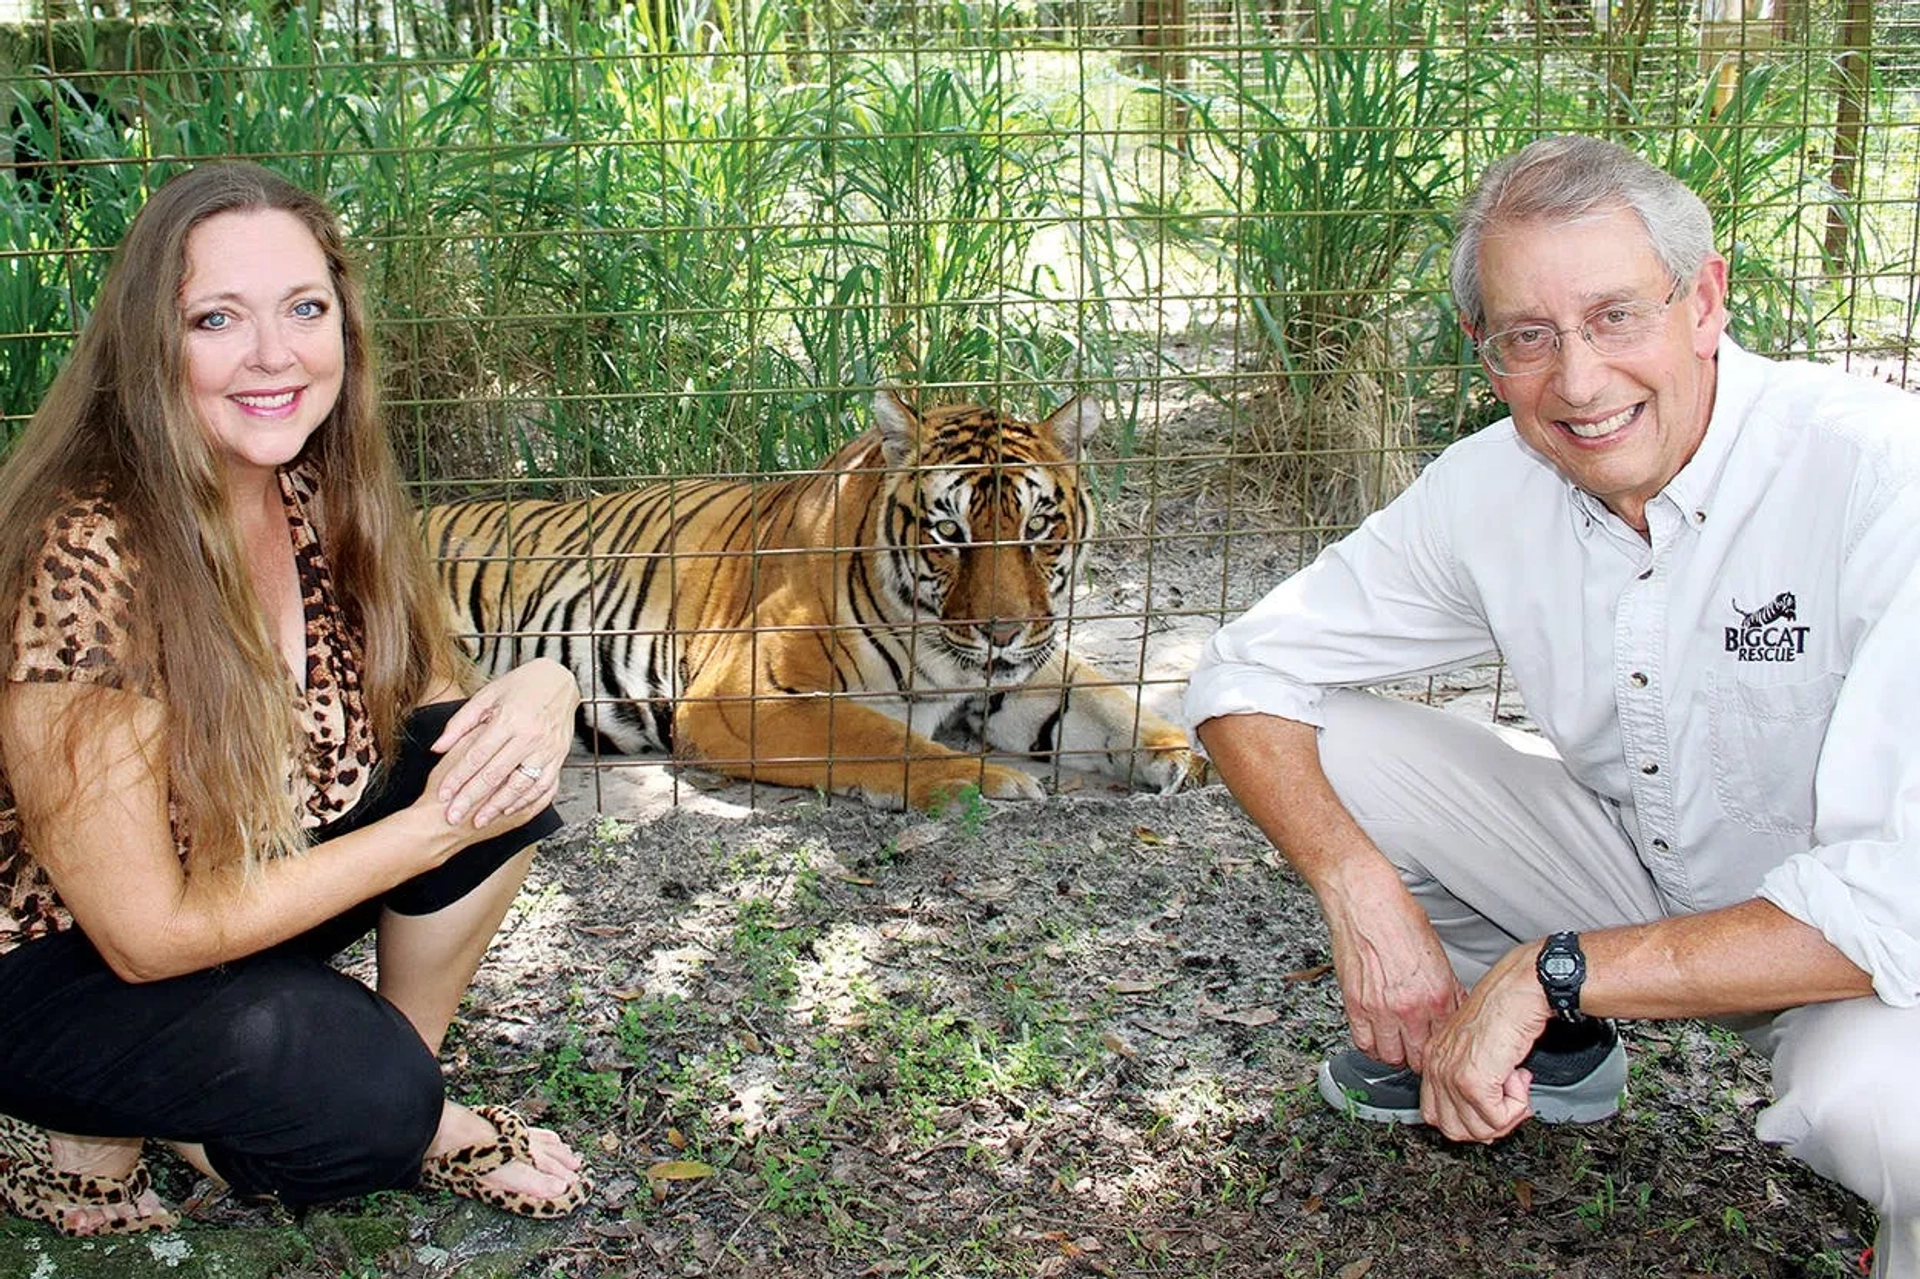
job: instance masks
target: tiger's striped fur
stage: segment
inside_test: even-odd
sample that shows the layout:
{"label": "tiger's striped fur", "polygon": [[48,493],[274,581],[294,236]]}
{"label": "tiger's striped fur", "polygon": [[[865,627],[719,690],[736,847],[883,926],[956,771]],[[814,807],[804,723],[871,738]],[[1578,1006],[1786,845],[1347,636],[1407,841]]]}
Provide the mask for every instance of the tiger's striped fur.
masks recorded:
{"label": "tiger's striped fur", "polygon": [[1036,424],[986,408],[956,405],[917,415],[889,390],[875,396],[876,424],[811,473],[778,480],[661,482],[573,502],[478,500],[428,509],[424,528],[463,629],[478,633],[477,664],[490,674],[543,654],[571,668],[582,686],[581,740],[625,754],[660,749],[726,774],[859,796],[880,807],[931,806],[969,783],[991,797],[1035,797],[1042,792],[1030,774],[937,744],[934,735],[963,729],[995,750],[1066,758],[1165,792],[1178,787],[1195,765],[1182,731],[1139,706],[1134,692],[1065,653],[1057,617],[1090,530],[1091,509],[1074,459],[1102,418],[1097,402],[1078,398]]}

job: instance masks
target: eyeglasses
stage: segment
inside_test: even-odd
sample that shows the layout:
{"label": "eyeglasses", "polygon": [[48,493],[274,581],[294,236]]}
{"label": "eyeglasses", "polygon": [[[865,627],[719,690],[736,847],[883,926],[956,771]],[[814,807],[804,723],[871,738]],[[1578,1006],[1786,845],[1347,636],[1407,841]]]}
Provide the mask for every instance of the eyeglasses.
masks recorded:
{"label": "eyeglasses", "polygon": [[1475,347],[1492,372],[1505,376],[1525,376],[1544,372],[1554,364],[1562,349],[1564,334],[1575,331],[1593,350],[1604,356],[1626,355],[1644,344],[1659,329],[1662,317],[1677,298],[1681,282],[1676,280],[1663,302],[1627,301],[1610,303],[1593,311],[1574,329],[1562,329],[1536,322],[1507,329],[1479,340]]}

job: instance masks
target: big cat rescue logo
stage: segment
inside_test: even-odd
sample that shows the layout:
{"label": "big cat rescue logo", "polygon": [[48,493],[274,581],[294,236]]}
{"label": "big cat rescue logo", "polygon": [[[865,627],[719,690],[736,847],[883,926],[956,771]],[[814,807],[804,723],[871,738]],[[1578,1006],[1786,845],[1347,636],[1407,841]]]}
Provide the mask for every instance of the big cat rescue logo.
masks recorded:
{"label": "big cat rescue logo", "polygon": [[1804,654],[1809,626],[1793,624],[1797,621],[1795,594],[1781,591],[1769,604],[1750,612],[1741,608],[1736,599],[1730,601],[1734,612],[1740,615],[1740,624],[1724,627],[1725,651],[1736,656],[1736,660],[1744,662],[1793,662]]}

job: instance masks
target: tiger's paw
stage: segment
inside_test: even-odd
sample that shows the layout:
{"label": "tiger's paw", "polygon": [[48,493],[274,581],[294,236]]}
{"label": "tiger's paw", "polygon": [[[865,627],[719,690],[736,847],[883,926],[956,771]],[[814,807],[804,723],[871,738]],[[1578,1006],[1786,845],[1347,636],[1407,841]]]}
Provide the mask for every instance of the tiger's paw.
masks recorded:
{"label": "tiger's paw", "polygon": [[1134,784],[1140,788],[1154,790],[1163,795],[1172,794],[1184,788],[1195,788],[1205,785],[1210,778],[1211,768],[1205,758],[1192,750],[1185,735],[1169,727],[1165,732],[1143,735],[1131,764]]}
{"label": "tiger's paw", "polygon": [[1018,769],[990,763],[977,767],[969,764],[962,775],[914,780],[911,798],[914,806],[928,812],[940,812],[958,801],[971,789],[986,799],[1038,800],[1045,797],[1046,791],[1036,778]]}
{"label": "tiger's paw", "polygon": [[987,764],[979,788],[987,798],[1033,800],[1046,798],[1047,792],[1038,779],[1022,770],[1002,765]]}

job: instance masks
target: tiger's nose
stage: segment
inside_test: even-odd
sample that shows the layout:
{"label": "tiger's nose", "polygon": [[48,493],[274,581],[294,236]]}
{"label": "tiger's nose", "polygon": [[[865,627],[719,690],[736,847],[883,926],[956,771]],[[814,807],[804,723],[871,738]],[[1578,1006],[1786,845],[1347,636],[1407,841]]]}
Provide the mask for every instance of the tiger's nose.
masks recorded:
{"label": "tiger's nose", "polygon": [[1010,646],[1018,640],[1024,628],[1022,622],[991,619],[978,624],[977,628],[993,647],[1001,648]]}

